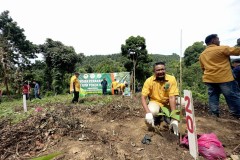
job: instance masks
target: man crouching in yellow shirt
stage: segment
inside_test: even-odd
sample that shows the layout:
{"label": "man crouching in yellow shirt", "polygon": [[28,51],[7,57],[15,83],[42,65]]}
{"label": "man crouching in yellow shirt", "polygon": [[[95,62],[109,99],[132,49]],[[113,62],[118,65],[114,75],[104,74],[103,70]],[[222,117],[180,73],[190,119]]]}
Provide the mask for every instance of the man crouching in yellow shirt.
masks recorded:
{"label": "man crouching in yellow shirt", "polygon": [[78,78],[80,74],[76,72],[71,78],[70,81],[70,93],[73,93],[74,95],[73,100],[72,98],[72,103],[77,102],[78,102],[80,89],[80,83]]}
{"label": "man crouching in yellow shirt", "polygon": [[[163,62],[156,62],[153,67],[154,75],[150,77],[146,80],[142,89],[142,94],[141,99],[142,105],[144,109],[146,114],[145,119],[147,124],[149,128],[156,125],[156,119],[157,115],[160,111],[160,107],[167,107],[172,111],[176,109],[176,98],[179,94],[179,92],[177,84],[175,77],[167,74],[166,73],[165,63]],[[172,123],[177,124],[177,121],[172,119],[172,120],[170,124],[170,127]],[[149,98],[149,102],[147,105],[147,98]],[[173,131],[175,132],[173,133],[177,132],[178,135],[178,131]],[[173,128],[177,129],[176,127]]]}

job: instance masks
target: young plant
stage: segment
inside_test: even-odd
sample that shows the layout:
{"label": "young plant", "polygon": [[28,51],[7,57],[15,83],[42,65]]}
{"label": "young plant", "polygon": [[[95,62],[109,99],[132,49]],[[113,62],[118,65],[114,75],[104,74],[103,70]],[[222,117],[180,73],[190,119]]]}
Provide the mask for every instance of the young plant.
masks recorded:
{"label": "young plant", "polygon": [[164,107],[161,107],[162,112],[160,113],[158,113],[158,115],[162,115],[168,117],[168,118],[172,118],[177,120],[180,121],[180,114],[179,116],[180,110],[177,109],[172,111],[171,113],[168,108],[163,106]]}
{"label": "young plant", "polygon": [[39,157],[31,159],[32,160],[51,160],[57,156],[63,153],[57,152],[53,153],[51,153],[51,154]]}

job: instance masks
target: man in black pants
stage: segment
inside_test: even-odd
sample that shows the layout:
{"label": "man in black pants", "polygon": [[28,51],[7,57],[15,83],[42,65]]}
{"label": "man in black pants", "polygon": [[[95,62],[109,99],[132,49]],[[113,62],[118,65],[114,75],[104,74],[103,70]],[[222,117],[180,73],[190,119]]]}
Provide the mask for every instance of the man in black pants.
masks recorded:
{"label": "man in black pants", "polygon": [[103,81],[101,82],[102,88],[102,94],[105,95],[107,94],[107,88],[108,82],[107,84],[106,78],[103,78]]}
{"label": "man in black pants", "polygon": [[74,93],[74,96],[72,100],[72,103],[77,102],[78,102],[80,89],[80,83],[78,77],[79,77],[79,73],[76,72],[71,78],[70,83],[70,93]]}

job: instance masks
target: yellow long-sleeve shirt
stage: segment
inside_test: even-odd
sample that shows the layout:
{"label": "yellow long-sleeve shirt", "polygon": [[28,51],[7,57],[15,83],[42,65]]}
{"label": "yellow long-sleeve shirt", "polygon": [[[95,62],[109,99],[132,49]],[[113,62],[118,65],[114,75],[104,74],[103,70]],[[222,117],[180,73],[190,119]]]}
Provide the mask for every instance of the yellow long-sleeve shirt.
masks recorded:
{"label": "yellow long-sleeve shirt", "polygon": [[230,55],[240,55],[240,48],[237,48],[226,46],[209,45],[200,55],[199,59],[201,67],[204,73],[202,77],[203,82],[214,83],[221,83],[233,81],[234,79],[231,68],[230,59]]}
{"label": "yellow long-sleeve shirt", "polygon": [[78,77],[77,77],[74,75],[73,75],[70,80],[70,92],[74,91],[74,87],[75,87],[75,91],[79,92],[80,90],[80,83]]}

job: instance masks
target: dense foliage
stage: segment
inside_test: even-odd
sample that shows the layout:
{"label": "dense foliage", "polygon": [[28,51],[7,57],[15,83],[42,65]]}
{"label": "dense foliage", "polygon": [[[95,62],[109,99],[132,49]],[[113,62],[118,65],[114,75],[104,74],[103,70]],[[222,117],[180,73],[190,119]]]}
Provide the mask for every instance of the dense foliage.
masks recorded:
{"label": "dense foliage", "polygon": [[[97,73],[124,72],[128,71],[132,74],[135,67],[136,84],[142,85],[147,78],[152,75],[152,65],[160,60],[166,62],[167,73],[175,76],[179,83],[180,81],[180,73],[182,73],[182,89],[188,89],[193,91],[193,95],[202,100],[206,99],[206,86],[202,83],[201,78],[202,72],[199,65],[198,58],[200,54],[205,48],[203,42],[196,42],[185,50],[181,66],[180,65],[180,58],[178,54],[174,53],[170,55],[152,54],[148,54],[145,38],[140,36],[134,37],[135,36],[126,37],[125,44],[120,45],[121,53],[114,53],[111,55],[97,55],[85,56],[84,53],[76,53],[73,47],[64,45],[62,42],[52,40],[51,38],[47,38],[44,44],[36,45],[26,39],[24,32],[10,16],[8,11],[4,11],[0,16],[0,56],[1,60],[0,67],[0,86],[4,94],[9,91],[10,95],[21,95],[20,87],[23,81],[28,81],[37,80],[41,87],[41,92],[46,95],[51,95],[65,93],[68,91],[69,85],[69,80],[73,72],[77,71],[81,73]],[[42,54],[43,59],[30,63],[32,59],[36,58],[36,54]],[[10,83],[10,89],[7,87]],[[179,71],[181,67],[182,72]]]}
{"label": "dense foliage", "polygon": [[1,67],[0,73],[1,81],[3,81],[3,83],[6,89],[7,94],[9,94],[9,85],[10,83],[12,89],[15,92],[19,93],[19,87],[20,89],[19,81],[22,81],[23,77],[22,76],[22,71],[30,64],[30,60],[28,59],[32,59],[35,58],[36,47],[37,46],[32,43],[26,39],[26,37],[23,32],[24,32],[24,29],[20,28],[13,20],[9,15],[9,11],[4,11],[4,12],[0,14],[0,56],[1,62],[0,69]]}

